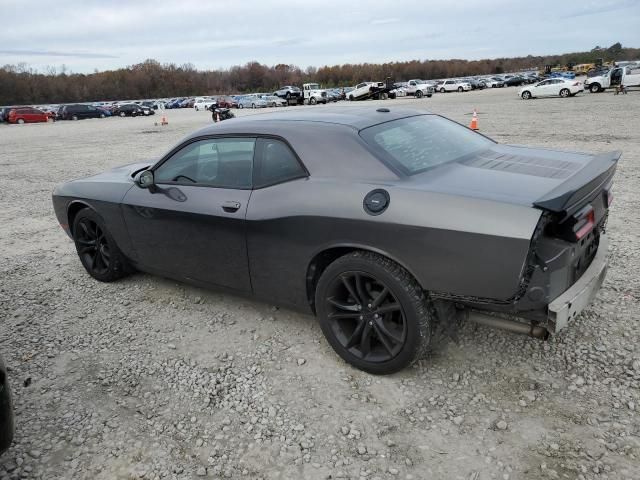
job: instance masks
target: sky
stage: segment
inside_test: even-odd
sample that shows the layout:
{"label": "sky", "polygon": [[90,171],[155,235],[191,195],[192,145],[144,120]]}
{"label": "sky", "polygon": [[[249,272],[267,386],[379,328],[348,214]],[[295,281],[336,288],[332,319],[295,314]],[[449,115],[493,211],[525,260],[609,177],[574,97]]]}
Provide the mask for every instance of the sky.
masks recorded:
{"label": "sky", "polygon": [[640,47],[640,0],[483,0],[479,1],[423,0],[314,0],[308,1],[282,0],[52,0],[46,1],[0,0],[0,65],[24,63],[39,71],[46,71],[48,67],[81,73],[121,68],[152,58],[162,63],[191,64],[200,70],[223,69],[253,61],[269,65],[283,63],[306,67],[353,63],[456,58],[469,59],[555,54],[589,50],[597,45],[607,47],[617,42],[630,47]]}

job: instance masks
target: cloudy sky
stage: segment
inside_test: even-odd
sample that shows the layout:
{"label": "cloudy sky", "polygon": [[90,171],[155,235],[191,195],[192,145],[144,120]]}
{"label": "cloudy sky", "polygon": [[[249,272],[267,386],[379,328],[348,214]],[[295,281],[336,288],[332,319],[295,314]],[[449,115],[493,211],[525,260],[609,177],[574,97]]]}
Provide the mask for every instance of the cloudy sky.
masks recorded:
{"label": "cloudy sky", "polygon": [[483,0],[477,1],[427,0],[312,0],[308,1],[292,0],[94,0],[0,0],[0,65],[25,63],[38,70],[64,65],[73,72],[89,72],[123,67],[151,58],[162,62],[191,63],[200,69],[225,68],[255,60],[270,65],[286,63],[303,67],[351,63],[420,59],[466,58],[473,59],[560,53],[590,49],[596,45],[609,46],[618,41],[625,46],[640,47],[640,0]]}

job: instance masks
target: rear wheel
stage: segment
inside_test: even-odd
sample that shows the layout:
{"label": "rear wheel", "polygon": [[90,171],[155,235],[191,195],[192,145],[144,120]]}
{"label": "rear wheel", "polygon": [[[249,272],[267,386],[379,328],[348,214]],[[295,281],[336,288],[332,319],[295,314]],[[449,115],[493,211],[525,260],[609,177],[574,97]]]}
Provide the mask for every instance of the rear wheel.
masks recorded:
{"label": "rear wheel", "polygon": [[569,97],[571,94],[569,89],[563,88],[559,93],[560,97],[565,98]]}
{"label": "rear wheel", "polygon": [[78,116],[77,115],[73,115],[72,118],[73,121],[77,121],[78,120]]}
{"label": "rear wheel", "polygon": [[530,99],[531,97],[531,93],[528,91],[524,91],[523,93],[522,91],[521,97],[526,100]]}
{"label": "rear wheel", "polygon": [[441,93],[445,93],[446,89],[445,91],[445,88],[441,88],[440,91]]}
{"label": "rear wheel", "polygon": [[111,282],[123,277],[131,271],[128,263],[107,230],[101,217],[91,209],[85,208],[76,215],[73,224],[73,237],[78,255],[86,271],[94,278],[103,282]]}
{"label": "rear wheel", "polygon": [[119,115],[121,117],[125,117],[126,115],[126,113],[124,112],[120,112]]}
{"label": "rear wheel", "polygon": [[386,257],[369,252],[358,251],[343,256],[328,266],[319,279],[315,297],[317,312],[321,327],[329,343],[344,360],[358,368],[374,374],[387,374],[396,372],[412,364],[425,353],[430,343],[433,319],[425,293],[412,276],[404,269]]}
{"label": "rear wheel", "polygon": [[24,124],[25,122],[26,121],[22,118],[19,118],[17,121],[18,124]]}

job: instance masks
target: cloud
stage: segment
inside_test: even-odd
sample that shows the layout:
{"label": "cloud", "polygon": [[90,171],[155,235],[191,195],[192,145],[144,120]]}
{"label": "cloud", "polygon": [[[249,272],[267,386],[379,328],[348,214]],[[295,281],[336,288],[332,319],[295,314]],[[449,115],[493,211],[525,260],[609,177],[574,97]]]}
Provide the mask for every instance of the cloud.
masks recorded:
{"label": "cloud", "polygon": [[377,19],[374,19],[369,22],[372,25],[382,25],[396,23],[400,22],[400,18],[381,18]]}
{"label": "cloud", "polygon": [[590,6],[580,8],[575,12],[561,17],[564,19],[568,19],[593,15],[611,12],[619,10],[638,6],[638,0],[626,0],[622,1],[608,1],[598,2]]}
{"label": "cloud", "polygon": [[90,52],[66,52],[58,51],[34,50],[0,49],[0,55],[17,56],[28,56],[51,57],[67,57],[89,59],[115,59],[120,57],[113,55]]}

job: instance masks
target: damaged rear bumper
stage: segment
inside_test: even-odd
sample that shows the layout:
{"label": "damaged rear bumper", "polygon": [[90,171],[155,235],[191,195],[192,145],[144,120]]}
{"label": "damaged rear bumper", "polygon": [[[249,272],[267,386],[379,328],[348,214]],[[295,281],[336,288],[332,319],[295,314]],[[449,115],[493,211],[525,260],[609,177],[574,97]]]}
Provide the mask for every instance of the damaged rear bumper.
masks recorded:
{"label": "damaged rear bumper", "polygon": [[591,303],[601,286],[605,278],[608,265],[608,238],[604,233],[600,235],[598,249],[590,265],[580,278],[568,289],[562,294],[550,303],[548,307],[548,330],[552,333],[556,333],[564,328],[580,313]]}

